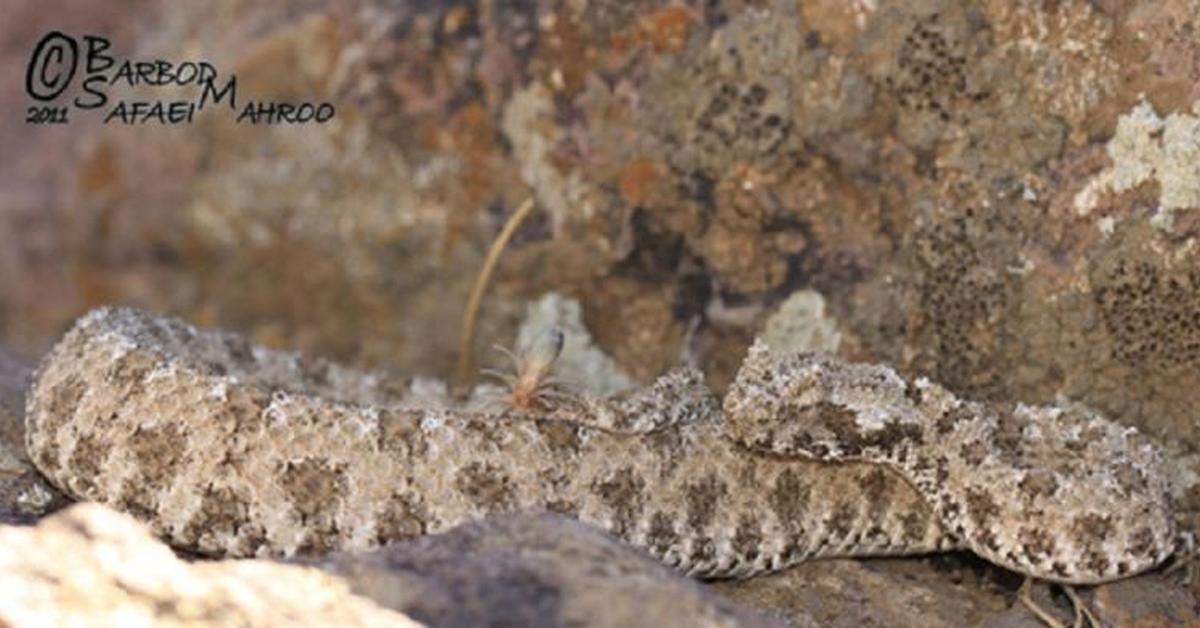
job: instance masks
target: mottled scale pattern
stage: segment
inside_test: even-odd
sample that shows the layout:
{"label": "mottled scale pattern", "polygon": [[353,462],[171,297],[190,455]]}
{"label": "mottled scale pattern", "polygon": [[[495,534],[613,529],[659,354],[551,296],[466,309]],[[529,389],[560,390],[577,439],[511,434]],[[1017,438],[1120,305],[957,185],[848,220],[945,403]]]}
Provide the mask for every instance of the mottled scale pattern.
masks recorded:
{"label": "mottled scale pattern", "polygon": [[846,364],[830,357],[810,354],[775,356],[761,343],[754,344],[723,404],[731,435],[756,450],[833,462],[855,460],[884,464],[903,476],[928,499],[945,529],[975,553],[1002,566],[1045,579],[1069,583],[1099,583],[1151,569],[1173,552],[1176,535],[1162,451],[1136,430],[1108,420],[1081,406],[988,405],[962,400],[925,378],[907,382],[886,366]]}
{"label": "mottled scale pattern", "polygon": [[750,450],[728,436],[722,410],[695,370],[671,372],[646,389],[615,398],[580,397],[553,414],[479,413],[405,405],[402,388],[368,374],[250,345],[238,336],[208,331],[134,310],[103,308],[82,317],[43,361],[28,399],[27,444],[32,459],[48,478],[76,498],[102,502],[140,517],[173,546],[223,556],[287,555],[365,548],[439,531],[496,512],[539,508],[567,514],[605,529],[691,575],[740,578],[817,557],[913,554],[948,549],[958,542],[944,530],[929,500],[891,467],[873,463],[836,463]]}

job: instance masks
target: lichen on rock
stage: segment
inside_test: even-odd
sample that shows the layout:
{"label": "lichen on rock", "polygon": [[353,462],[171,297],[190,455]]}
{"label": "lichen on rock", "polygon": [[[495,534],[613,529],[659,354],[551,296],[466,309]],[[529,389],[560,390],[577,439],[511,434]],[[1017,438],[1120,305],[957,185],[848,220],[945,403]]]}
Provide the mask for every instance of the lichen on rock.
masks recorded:
{"label": "lichen on rock", "polygon": [[1076,210],[1086,216],[1099,202],[1099,196],[1106,193],[1121,194],[1150,181],[1159,185],[1158,209],[1150,219],[1153,224],[1169,229],[1173,221],[1173,213],[1180,210],[1200,208],[1200,99],[1193,103],[1193,113],[1174,112],[1162,118],[1150,103],[1143,100],[1118,120],[1115,133],[1106,146],[1112,165],[1092,179],[1075,197]]}

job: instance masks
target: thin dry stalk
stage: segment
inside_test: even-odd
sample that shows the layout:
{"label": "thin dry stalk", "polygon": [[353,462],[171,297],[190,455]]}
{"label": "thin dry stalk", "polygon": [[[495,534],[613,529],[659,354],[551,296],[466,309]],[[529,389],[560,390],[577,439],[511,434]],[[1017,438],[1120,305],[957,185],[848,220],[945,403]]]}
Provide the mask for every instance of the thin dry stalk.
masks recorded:
{"label": "thin dry stalk", "polygon": [[466,383],[472,374],[474,365],[473,344],[477,317],[480,304],[499,258],[512,236],[535,207],[534,198],[527,198],[509,218],[492,244],[472,289],[464,315],[457,370],[457,378],[460,383]]}

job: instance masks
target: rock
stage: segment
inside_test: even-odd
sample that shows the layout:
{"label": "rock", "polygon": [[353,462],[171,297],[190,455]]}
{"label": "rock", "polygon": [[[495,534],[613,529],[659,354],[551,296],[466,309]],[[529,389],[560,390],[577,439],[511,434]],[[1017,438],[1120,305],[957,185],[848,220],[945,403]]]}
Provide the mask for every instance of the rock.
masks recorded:
{"label": "rock", "polygon": [[[343,553],[298,564],[258,560],[182,561],[131,518],[95,504],[79,504],[43,520],[36,527],[0,525],[0,624],[17,626],[151,622],[157,625],[324,625],[417,626],[414,620],[435,627],[514,625],[593,627],[637,625],[674,626],[796,626],[922,625],[931,628],[966,625],[1017,628],[1036,628],[1041,625],[1014,597],[1019,579],[995,580],[990,568],[959,564],[956,560],[815,561],[773,576],[705,585],[680,577],[648,557],[581,523],[553,515],[512,514],[460,526],[446,533],[362,553]],[[1196,625],[1200,620],[1188,592],[1162,576],[1150,575],[1079,591],[1103,625]],[[1033,598],[1054,616],[1069,623],[1071,613],[1064,597],[1036,584]],[[765,610],[775,619],[748,611],[741,604]]]}
{"label": "rock", "polygon": [[701,584],[678,575],[647,556],[586,525],[555,515],[511,515],[461,526],[446,533],[363,553],[340,554],[301,565],[262,560],[182,561],[131,518],[96,504],[79,504],[41,521],[36,527],[0,526],[0,624],[39,625],[83,621],[95,625],[151,619],[158,625],[195,621],[199,625],[275,625],[286,619],[309,625],[416,625],[404,616],[435,626],[523,625],[596,627],[636,625],[765,627],[779,625],[727,600]]}
{"label": "rock", "polygon": [[[1186,586],[1163,574],[1148,574],[1094,587],[1082,587],[1075,590],[1078,598],[1101,626],[1200,626],[1200,610]],[[1030,597],[1041,611],[1065,625],[1072,625],[1075,620],[1076,611],[1070,599],[1060,586],[1035,581],[1031,586]],[[978,624],[987,628],[1040,628],[1045,625],[1020,601],[1015,601],[1007,611],[998,614]]]}
{"label": "rock", "polygon": [[345,579],[354,592],[432,626],[447,627],[489,625],[501,618],[504,625],[523,626],[621,627],[634,625],[695,627],[710,626],[766,627],[779,624],[757,615],[713,592],[709,587],[677,575],[648,556],[620,543],[605,533],[571,519],[553,515],[511,514],[459,526],[447,532],[367,552],[340,554],[312,563]]}
{"label": "rock", "polygon": [[1175,582],[1169,576],[1152,575],[1115,582],[1097,587],[1084,599],[1090,599],[1091,606],[1099,619],[1107,625],[1120,626],[1157,626],[1164,625],[1187,626],[1200,626],[1200,605],[1189,590]]}
{"label": "rock", "polygon": [[840,334],[837,328],[837,321],[828,314],[824,298],[818,292],[810,290],[800,290],[789,296],[775,313],[766,320],[761,337],[773,352],[784,353],[806,351],[836,353],[840,343]]}
{"label": "rock", "polygon": [[[795,626],[849,627],[866,626],[922,626],[926,628],[946,628],[978,624],[1006,608],[1012,599],[958,566],[955,559],[940,558],[935,560],[886,560],[868,561],[834,560],[809,562],[780,573],[745,581],[720,582],[715,585],[717,591],[750,607],[786,617]],[[999,572],[989,567],[982,567],[984,575]]]}
{"label": "rock", "polygon": [[[19,455],[24,449],[23,445],[24,431],[23,421],[24,409],[24,393],[33,370],[31,365],[0,347],[0,446],[7,450],[7,455]],[[10,464],[6,461],[0,465],[0,469],[10,469]]]}
{"label": "rock", "polygon": [[0,523],[30,523],[40,516],[58,509],[68,503],[67,499],[35,470],[26,456],[24,438],[24,406],[26,389],[33,369],[29,364],[0,348]]}
{"label": "rock", "polygon": [[404,616],[351,593],[344,582],[315,568],[253,560],[187,563],[180,559],[131,518],[94,504],[80,504],[41,521],[36,527],[0,526],[0,625],[11,626],[77,625],[234,626],[388,626],[402,628],[419,625]]}
{"label": "rock", "polygon": [[1144,100],[1118,120],[1114,137],[1109,140],[1106,149],[1113,166],[1096,175],[1074,198],[1075,210],[1085,216],[1099,205],[1103,195],[1126,192],[1153,179],[1160,187],[1156,214],[1149,219],[1151,224],[1169,230],[1173,219],[1171,212],[1200,206],[1200,124],[1200,99],[1193,106],[1194,115],[1181,111],[1163,118],[1155,112],[1154,107]]}
{"label": "rock", "polygon": [[[952,628],[960,626],[985,626],[989,628],[1044,628],[1044,624],[1017,598],[1023,579],[1020,575],[991,567],[963,553],[922,560],[887,559],[871,561],[834,560],[809,562],[783,572],[749,580],[714,583],[714,590],[755,610],[785,617],[794,626],[850,627],[865,626],[921,626],[925,628]],[[1093,587],[1076,587],[1076,592],[1103,626],[1199,626],[1200,622],[1195,599],[1186,587],[1157,572]],[[1030,596],[1047,613],[1070,627],[1075,614],[1069,599],[1058,585],[1034,581]]]}

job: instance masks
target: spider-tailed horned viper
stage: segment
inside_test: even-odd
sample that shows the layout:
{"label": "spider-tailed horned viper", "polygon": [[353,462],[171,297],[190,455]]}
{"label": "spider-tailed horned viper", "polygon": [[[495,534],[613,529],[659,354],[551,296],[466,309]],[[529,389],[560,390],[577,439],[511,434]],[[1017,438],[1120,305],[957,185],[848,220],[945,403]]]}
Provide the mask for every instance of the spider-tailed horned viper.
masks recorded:
{"label": "spider-tailed horned viper", "polygon": [[561,512],[601,527],[691,575],[745,577],[818,557],[915,554],[964,547],[1003,567],[1064,583],[1095,583],[1141,572],[1159,563],[1174,550],[1174,527],[1160,451],[1139,433],[1076,407],[998,407],[963,401],[925,378],[907,382],[887,367],[849,364],[812,354],[774,356],[761,344],[754,345],[721,405],[695,370],[677,369],[642,390],[607,398],[578,395],[548,413],[472,412],[441,407],[406,407],[386,381],[328,363],[253,346],[238,337],[127,309],[102,308],[82,317],[40,365],[27,407],[27,445],[32,459],[45,475],[74,497],[107,503],[137,516],[173,545],[222,556],[277,555],[361,548],[439,531],[491,512],[531,508]]}

